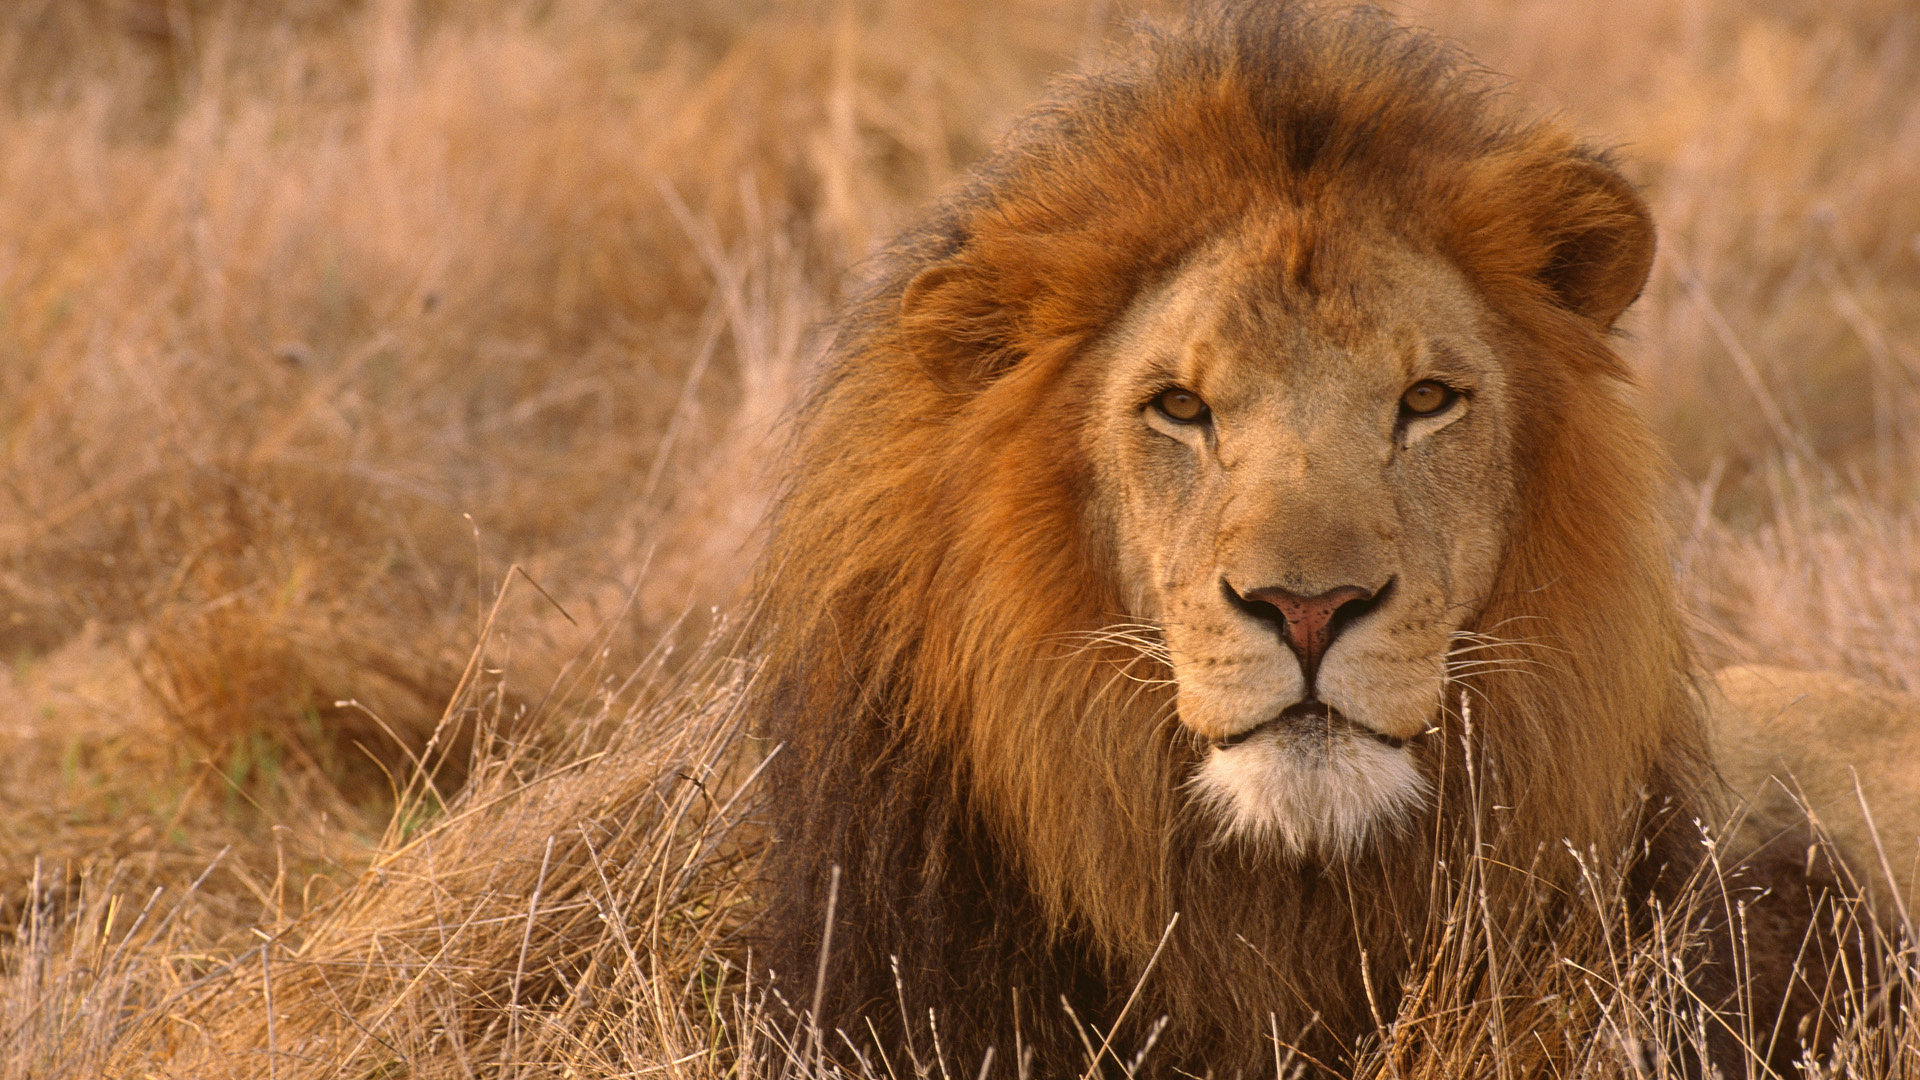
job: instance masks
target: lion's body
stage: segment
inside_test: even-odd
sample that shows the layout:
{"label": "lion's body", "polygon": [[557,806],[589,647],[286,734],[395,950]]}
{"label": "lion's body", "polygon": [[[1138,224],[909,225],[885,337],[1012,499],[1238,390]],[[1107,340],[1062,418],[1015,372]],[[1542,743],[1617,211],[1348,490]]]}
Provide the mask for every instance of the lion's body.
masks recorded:
{"label": "lion's body", "polygon": [[1752,816],[1762,826],[1811,817],[1852,863],[1879,909],[1896,924],[1920,893],[1920,785],[1915,774],[1920,757],[1920,699],[1835,673],[1803,671],[1745,664],[1718,671],[1708,695],[1715,760],[1740,802],[1738,811]]}
{"label": "lion's body", "polygon": [[[1057,90],[959,190],[880,258],[798,420],[798,440],[761,573],[764,734],[782,744],[768,771],[775,834],[762,955],[794,1009],[809,1012],[822,963],[821,1025],[866,1048],[931,1056],[934,1033],[961,1074],[988,1048],[1039,1053],[1041,1076],[1085,1067],[1077,1021],[1107,1032],[1141,983],[1116,1044],[1136,1049],[1157,1017],[1171,1018],[1151,1061],[1217,1075],[1272,1069],[1272,1031],[1337,1061],[1375,1020],[1430,927],[1437,862],[1460,860],[1478,829],[1493,864],[1534,869],[1489,877],[1495,908],[1575,872],[1565,848],[1684,862],[1686,845],[1649,823],[1712,813],[1707,747],[1668,569],[1660,451],[1631,406],[1607,330],[1645,280],[1653,239],[1641,202],[1604,161],[1551,125],[1514,121],[1446,49],[1367,14],[1322,15],[1255,3],[1156,33]],[[1206,398],[1205,429],[1158,404],[1175,390]]]}

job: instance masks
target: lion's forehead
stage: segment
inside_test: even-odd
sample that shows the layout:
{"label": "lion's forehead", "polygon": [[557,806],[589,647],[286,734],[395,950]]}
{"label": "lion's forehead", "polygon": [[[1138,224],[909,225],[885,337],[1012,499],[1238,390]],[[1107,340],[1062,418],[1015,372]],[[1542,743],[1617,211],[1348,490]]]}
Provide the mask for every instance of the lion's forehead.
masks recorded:
{"label": "lion's forehead", "polygon": [[1454,366],[1493,366],[1498,360],[1482,343],[1484,308],[1464,277],[1449,262],[1382,231],[1359,230],[1339,246],[1323,239],[1315,250],[1339,248],[1340,259],[1314,255],[1314,269],[1305,273],[1286,260],[1287,250],[1266,236],[1273,226],[1224,238],[1194,253],[1178,270],[1136,298],[1114,335],[1122,358],[1131,358],[1147,379],[1159,378],[1195,388],[1218,408],[1254,403],[1284,392],[1299,408],[1330,414],[1424,373],[1438,362]]}

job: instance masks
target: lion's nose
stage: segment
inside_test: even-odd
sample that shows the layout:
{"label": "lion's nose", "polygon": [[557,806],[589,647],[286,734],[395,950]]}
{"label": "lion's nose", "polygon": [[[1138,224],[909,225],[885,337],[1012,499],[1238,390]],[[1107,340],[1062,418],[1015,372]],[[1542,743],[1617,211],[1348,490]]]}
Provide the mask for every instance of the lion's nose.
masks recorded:
{"label": "lion's nose", "polygon": [[1283,638],[1300,659],[1306,684],[1311,691],[1321,660],[1333,641],[1345,627],[1374,608],[1391,585],[1390,580],[1387,585],[1375,590],[1353,585],[1337,587],[1312,596],[1304,596],[1279,587],[1254,589],[1234,596],[1242,610],[1266,621],[1277,623]]}

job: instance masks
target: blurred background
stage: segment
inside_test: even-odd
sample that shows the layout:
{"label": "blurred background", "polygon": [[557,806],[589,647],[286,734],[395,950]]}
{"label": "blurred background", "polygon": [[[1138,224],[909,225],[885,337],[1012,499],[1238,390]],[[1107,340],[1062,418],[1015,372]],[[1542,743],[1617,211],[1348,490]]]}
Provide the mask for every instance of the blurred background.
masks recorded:
{"label": "blurred background", "polygon": [[[445,785],[458,784],[475,715],[533,741],[583,700],[616,698],[636,665],[696,639],[738,596],[767,494],[777,428],[853,266],[989,146],[1010,114],[1149,3],[1100,0],[340,0],[15,0],[0,7],[0,792],[0,922],[18,918],[23,895],[105,866],[129,886],[189,879],[228,847],[203,917],[243,925],[261,913],[267,875],[355,873],[388,820],[396,777],[424,753]],[[1662,243],[1650,288],[1624,324],[1647,410],[1672,449],[1680,566],[1706,658],[1843,669],[1887,685],[1920,690],[1920,14],[1907,0],[1421,0],[1387,5],[1403,19],[1453,37],[1530,101],[1619,152],[1655,207]]]}

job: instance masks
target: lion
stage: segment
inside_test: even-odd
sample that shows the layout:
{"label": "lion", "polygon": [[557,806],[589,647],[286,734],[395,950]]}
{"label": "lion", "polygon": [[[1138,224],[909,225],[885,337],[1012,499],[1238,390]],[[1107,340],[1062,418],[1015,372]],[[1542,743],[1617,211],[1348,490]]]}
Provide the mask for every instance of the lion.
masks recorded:
{"label": "lion", "polygon": [[[1278,1037],[1331,1064],[1376,1029],[1436,913],[1436,865],[1486,855],[1491,910],[1525,909],[1524,896],[1573,887],[1578,852],[1633,852],[1628,891],[1670,897],[1703,858],[1696,829],[1723,809],[1670,567],[1663,451],[1632,403],[1632,378],[1610,335],[1649,275],[1656,241],[1647,206],[1609,158],[1550,122],[1514,116],[1491,83],[1444,44],[1373,14],[1261,2],[1222,4],[1138,36],[1052,90],[931,214],[882,252],[842,316],[804,404],[756,582],[763,667],[751,703],[767,742],[770,832],[757,958],[809,1034],[903,1070],[939,1050],[965,1072],[992,1052],[1040,1075],[1079,1075],[1102,1032],[1122,1062],[1149,1045],[1148,1075],[1270,1071]],[[1765,865],[1745,965],[1703,963],[1700,996],[1787,1017],[1768,1053],[1784,1069],[1810,1008],[1765,961],[1793,956],[1829,875],[1792,836]]]}

